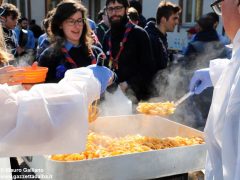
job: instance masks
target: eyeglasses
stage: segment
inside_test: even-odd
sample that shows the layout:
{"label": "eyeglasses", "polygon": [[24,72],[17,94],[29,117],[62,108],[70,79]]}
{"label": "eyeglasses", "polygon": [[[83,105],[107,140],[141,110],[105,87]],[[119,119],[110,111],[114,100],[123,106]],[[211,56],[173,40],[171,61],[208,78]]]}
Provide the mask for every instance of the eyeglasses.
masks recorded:
{"label": "eyeglasses", "polygon": [[209,6],[211,6],[214,12],[220,16],[222,15],[221,4],[222,1],[225,1],[223,0],[218,0],[214,2]]}
{"label": "eyeglasses", "polygon": [[84,18],[80,18],[76,20],[71,18],[70,18],[66,20],[66,22],[69,26],[73,26],[77,24],[78,25],[82,26],[85,22],[86,19]]}
{"label": "eyeglasses", "polygon": [[125,6],[117,6],[115,7],[110,7],[106,8],[107,13],[113,13],[113,11],[117,12],[117,13],[121,11],[124,7]]}

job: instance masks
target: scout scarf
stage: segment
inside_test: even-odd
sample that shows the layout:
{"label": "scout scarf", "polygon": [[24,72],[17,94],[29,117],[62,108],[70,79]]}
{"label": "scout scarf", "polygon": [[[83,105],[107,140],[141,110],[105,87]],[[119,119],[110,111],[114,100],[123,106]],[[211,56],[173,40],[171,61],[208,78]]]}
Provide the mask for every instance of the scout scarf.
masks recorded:
{"label": "scout scarf", "polygon": [[[77,68],[78,67],[76,63],[71,57],[68,52],[68,50],[64,47],[62,48],[61,49],[65,56],[65,61],[71,64],[72,68]],[[96,62],[97,62],[92,50],[89,50],[89,52],[90,56],[89,56],[91,59],[91,64],[96,64]]]}
{"label": "scout scarf", "polygon": [[[64,47],[62,48],[61,49],[61,50],[64,54],[65,58],[65,62],[69,63],[71,66],[71,68],[76,68],[78,67],[76,63],[71,57],[68,52],[68,50]],[[67,65],[64,64],[60,64],[62,65],[57,66],[56,71],[56,78],[60,80],[61,79],[63,78],[65,73],[69,68],[65,66]],[[89,56],[91,59],[91,64],[96,64],[96,59],[94,55],[92,50],[89,51],[90,56]]]}
{"label": "scout scarf", "polygon": [[109,62],[109,66],[112,70],[112,68],[117,70],[118,68],[118,61],[121,54],[124,48],[125,43],[127,42],[129,33],[132,29],[134,26],[134,24],[130,21],[128,21],[127,25],[126,23],[126,28],[123,39],[122,40],[120,43],[120,48],[115,58],[114,59],[112,53],[112,49],[111,34],[108,39],[109,53],[110,57]]}

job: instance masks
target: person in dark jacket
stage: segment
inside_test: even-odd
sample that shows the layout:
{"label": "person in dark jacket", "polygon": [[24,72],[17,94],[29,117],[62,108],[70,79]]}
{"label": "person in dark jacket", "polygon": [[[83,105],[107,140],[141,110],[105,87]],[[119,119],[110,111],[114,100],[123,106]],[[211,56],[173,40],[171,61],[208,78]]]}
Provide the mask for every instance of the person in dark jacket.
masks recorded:
{"label": "person in dark jacket", "polygon": [[[224,28],[223,31],[224,34],[222,34],[218,33],[218,36],[220,41],[223,45],[227,45],[231,43],[230,39],[225,35],[224,36],[225,32]],[[205,15],[208,16],[209,16],[213,18],[214,22],[214,29],[218,29],[217,28],[219,24],[219,16],[214,12],[210,12]]]}
{"label": "person in dark jacket", "polygon": [[45,33],[41,35],[38,39],[36,55],[36,60],[38,60],[41,54],[45,49],[49,47],[51,43],[50,40],[51,42],[50,36],[51,38],[51,31],[50,24],[52,16],[55,12],[55,9],[52,9],[50,12],[49,10],[42,24],[44,29]]}
{"label": "person in dark jacket", "polygon": [[[195,70],[209,67],[210,60],[218,58],[227,58],[227,50],[220,40],[217,32],[214,27],[215,20],[211,16],[207,15],[203,15],[197,22],[199,27],[199,32],[197,32],[192,41],[188,45],[185,55],[184,60],[181,67],[184,72],[185,76],[185,81],[189,83],[192,76]],[[193,103],[197,106],[193,111],[198,110],[200,113],[198,122],[202,122],[202,126],[204,127],[207,118],[211,103],[212,98],[213,88],[209,88],[198,96],[194,96],[189,99],[193,105]]]}
{"label": "person in dark jacket", "polygon": [[43,32],[42,28],[38,25],[36,24],[36,20],[34,19],[33,18],[30,22],[29,27],[29,31],[30,29],[33,33],[35,38],[38,39],[43,33]]}
{"label": "person in dark jacket", "polygon": [[[200,28],[198,33],[194,36],[193,40],[189,43],[184,55],[185,55],[187,59],[187,63],[191,63],[191,61],[198,59],[197,61],[193,63],[194,66],[198,66],[198,68],[199,68],[200,63],[205,65],[201,65],[201,68],[208,67],[209,60],[216,58],[218,58],[225,57],[226,53],[226,50],[224,46],[220,41],[218,34],[214,27],[214,23],[215,23],[214,19],[210,16],[206,15],[203,15],[197,22]],[[209,57],[200,59],[199,56],[205,56],[207,53]],[[196,65],[197,62],[199,65]],[[206,61],[203,60],[206,59]]]}
{"label": "person in dark jacket", "polygon": [[178,6],[169,2],[164,1],[159,4],[156,15],[156,23],[152,21],[148,22],[148,23],[145,28],[150,37],[153,51],[154,59],[156,63],[156,65],[157,71],[166,68],[169,62],[168,44],[167,39],[167,32],[173,32],[175,28],[175,27],[179,22],[179,13],[181,12],[181,8]]}
{"label": "person in dark jacket", "polygon": [[129,2],[130,6],[131,7],[135,8],[137,10],[139,17],[139,21],[138,25],[143,28],[145,27],[147,22],[146,19],[142,14],[142,4],[138,1],[134,0],[130,0]]}
{"label": "person in dark jacket", "polygon": [[100,23],[99,21],[98,25],[97,23],[96,34],[101,44],[103,43],[103,40],[105,35],[109,28],[109,23],[105,8],[101,10],[98,15],[100,20],[101,17]]}
{"label": "person in dark jacket", "polygon": [[106,0],[106,9],[110,24],[110,29],[107,33],[104,40],[103,47],[108,59],[105,62],[106,65],[115,71],[118,77],[117,85],[118,83],[121,88],[129,97],[134,103],[136,103],[141,100],[147,99],[150,95],[149,90],[151,79],[152,79],[155,67],[154,66],[154,62],[152,58],[152,54],[150,42],[149,38],[145,30],[140,27],[135,25],[129,21],[127,16],[127,12],[129,5],[128,0]]}
{"label": "person in dark jacket", "polygon": [[66,71],[73,68],[84,67],[92,64],[96,64],[97,57],[94,53],[95,49],[91,47],[92,43],[91,31],[87,22],[86,9],[82,4],[78,2],[73,0],[65,1],[59,3],[56,8],[52,17],[50,25],[52,37],[51,44],[47,49],[43,51],[38,60],[40,66],[48,67],[49,68],[46,80],[46,82],[57,82],[63,78]]}
{"label": "person in dark jacket", "polygon": [[131,6],[128,10],[128,14],[127,12],[128,17],[132,22],[133,23],[137,25],[139,25],[139,19],[140,21],[139,15],[136,9],[132,7]]}

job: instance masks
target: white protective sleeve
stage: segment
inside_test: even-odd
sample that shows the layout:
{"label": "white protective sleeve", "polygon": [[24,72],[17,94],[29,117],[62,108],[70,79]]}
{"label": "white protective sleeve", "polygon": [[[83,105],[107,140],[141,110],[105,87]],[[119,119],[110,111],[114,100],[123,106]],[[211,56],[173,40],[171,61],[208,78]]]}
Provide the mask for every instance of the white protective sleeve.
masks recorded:
{"label": "white protective sleeve", "polygon": [[213,86],[215,86],[218,80],[221,75],[222,72],[225,67],[227,67],[227,64],[231,61],[228,59],[213,59],[215,60],[211,60],[210,63],[210,75]]}
{"label": "white protective sleeve", "polygon": [[79,68],[77,69],[66,71],[66,76],[62,81],[57,84],[41,84],[33,86],[29,91],[25,91],[13,92],[12,88],[6,85],[0,85],[0,112],[1,116],[0,121],[0,157],[7,156],[14,156],[37,155],[46,154],[69,153],[79,152],[85,149],[86,138],[88,131],[88,105],[94,100],[99,98],[100,94],[100,83],[94,76],[91,70],[87,68]]}
{"label": "white protective sleeve", "polygon": [[12,179],[11,167],[10,163],[9,158],[5,157],[4,158],[0,158],[0,167],[1,171],[0,172],[0,176],[1,180],[12,180],[13,178]]}
{"label": "white protective sleeve", "polygon": [[240,180],[240,32],[239,30],[233,42],[234,49],[232,58],[228,64],[224,68],[217,82],[214,87],[214,91],[212,103],[205,128],[206,142],[208,153],[206,168],[206,180]]}

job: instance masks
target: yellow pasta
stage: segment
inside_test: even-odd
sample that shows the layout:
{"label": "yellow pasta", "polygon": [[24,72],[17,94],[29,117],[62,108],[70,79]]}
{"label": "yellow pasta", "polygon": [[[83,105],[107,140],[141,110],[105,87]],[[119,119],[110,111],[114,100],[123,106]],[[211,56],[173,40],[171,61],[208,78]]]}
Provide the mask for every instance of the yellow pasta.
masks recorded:
{"label": "yellow pasta", "polygon": [[137,107],[137,111],[141,113],[155,115],[167,116],[173,114],[176,108],[174,103],[172,102],[167,101],[167,102],[150,103],[139,103]]}
{"label": "yellow pasta", "polygon": [[51,158],[52,160],[63,161],[75,161],[91,159],[106,157],[110,157],[124,154],[128,154],[162,149],[175,147],[192,145],[199,144],[204,144],[204,139],[197,137],[190,137],[192,138],[176,136],[178,137],[161,138],[149,137],[138,135],[130,135],[123,137],[118,138],[114,138],[107,136],[98,134],[91,132],[88,136],[86,148],[84,152],[72,154],[62,154],[52,155]]}
{"label": "yellow pasta", "polygon": [[88,120],[90,123],[96,120],[99,114],[99,109],[97,107],[97,102],[96,100],[93,104],[89,105],[88,110]]}

